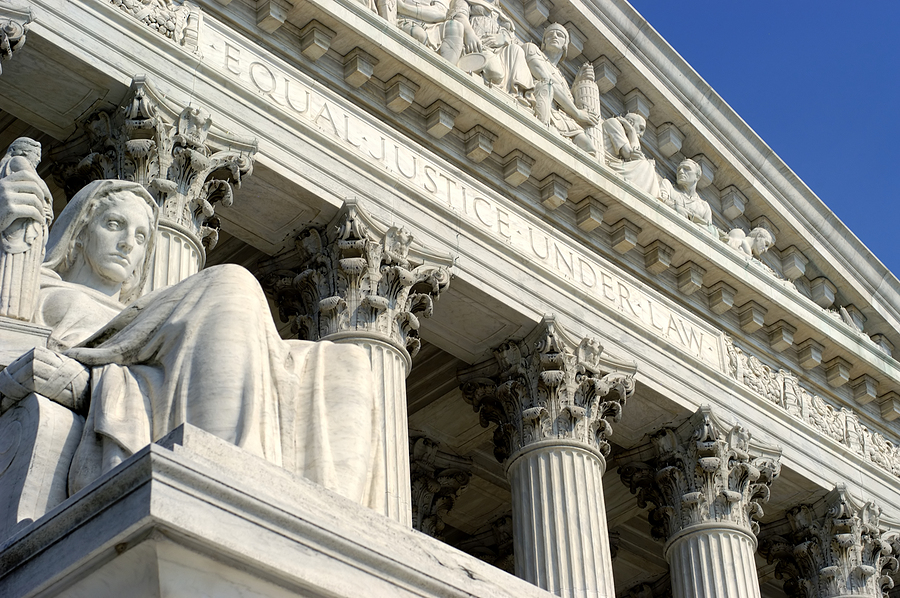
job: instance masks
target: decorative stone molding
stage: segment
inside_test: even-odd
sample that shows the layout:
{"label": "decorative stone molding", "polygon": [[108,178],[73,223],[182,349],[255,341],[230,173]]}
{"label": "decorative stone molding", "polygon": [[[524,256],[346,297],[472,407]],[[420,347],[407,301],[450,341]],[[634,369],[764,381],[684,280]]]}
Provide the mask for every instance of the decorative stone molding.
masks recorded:
{"label": "decorative stone molding", "polygon": [[[701,174],[700,179],[697,184],[697,189],[702,189],[708,187],[714,180],[717,169],[716,165],[708,158],[703,154],[699,154],[692,157],[691,159],[699,165],[701,169]],[[754,221],[754,227],[758,225]]]}
{"label": "decorative stone molding", "polygon": [[849,382],[851,364],[847,360],[840,357],[836,357],[824,364],[828,384],[833,387],[837,388],[842,386]]}
{"label": "decorative stone molding", "polygon": [[876,399],[878,395],[877,391],[878,383],[876,379],[866,373],[850,381],[850,385],[853,392],[854,400],[861,405],[867,404]]}
{"label": "decorative stone molding", "polygon": [[460,493],[465,489],[471,477],[472,460],[442,450],[438,443],[424,436],[412,435],[409,441],[410,457],[412,521],[413,528],[438,539],[443,539],[444,517],[453,506]]}
{"label": "decorative stone molding", "polygon": [[819,277],[810,282],[811,299],[822,308],[830,308],[834,303],[835,299],[836,287],[831,281],[824,277]]}
{"label": "decorative stone molding", "polygon": [[673,123],[664,123],[657,128],[657,141],[659,150],[663,156],[669,158],[681,151],[685,136]]}
{"label": "decorative stone molding", "polygon": [[547,0],[526,0],[524,3],[525,16],[527,20],[532,26],[539,27],[549,19],[550,10],[554,5]]}
{"label": "decorative stone molding", "polygon": [[625,95],[625,105],[626,113],[635,113],[641,115],[645,120],[649,119],[650,114],[653,104],[641,91],[635,88],[633,89]]}
{"label": "decorative stone molding", "polygon": [[[825,400],[801,387],[797,376],[788,370],[776,369],[764,364],[757,357],[748,355],[740,348],[736,346],[730,336],[725,335],[729,374],[739,382],[800,420],[867,460],[900,477],[900,448],[880,434],[872,431],[862,424],[856,414],[847,408],[838,408],[828,404]],[[889,416],[900,417],[900,395],[891,391],[877,398],[882,410],[882,417],[890,421]]]}
{"label": "decorative stone molding", "polygon": [[450,285],[449,258],[431,254],[414,245],[414,237],[403,227],[381,227],[356,203],[349,201],[327,229],[309,228],[300,233],[292,251],[260,263],[259,276],[264,289],[274,299],[283,322],[292,321],[292,330],[300,339],[319,340],[346,332],[363,332],[378,335],[414,357],[420,346],[418,335],[419,319],[430,317],[433,312],[433,302]]}
{"label": "decorative stone molding", "polygon": [[690,295],[702,288],[703,280],[706,270],[692,261],[688,261],[678,267],[676,274],[678,287],[680,292],[686,295]]}
{"label": "decorative stone molding", "polygon": [[796,332],[796,328],[783,320],[779,320],[766,328],[769,339],[770,347],[777,352],[781,352],[792,346],[793,342],[793,337]]}
{"label": "decorative stone molding", "polygon": [[607,56],[601,56],[594,64],[595,80],[601,94],[607,93],[616,87],[618,76],[622,73]]}
{"label": "decorative stone molding", "polygon": [[268,33],[273,33],[283,25],[290,11],[293,7],[291,3],[286,0],[260,0],[257,2],[256,15],[256,21],[259,28]]}
{"label": "decorative stone molding", "polygon": [[641,583],[626,589],[623,595],[624,598],[672,598],[672,588],[669,574],[665,574],[655,581]]}
{"label": "decorative stone molding", "polygon": [[476,125],[465,133],[465,151],[468,158],[476,163],[480,163],[492,154],[494,142],[497,140],[497,136],[480,125]]}
{"label": "decorative stone molding", "polygon": [[645,268],[654,275],[660,274],[668,269],[671,264],[671,259],[674,253],[672,248],[658,240],[654,240],[645,249],[644,256]]}
{"label": "decorative stone molding", "polygon": [[367,83],[374,73],[374,69],[378,62],[376,58],[357,47],[351,50],[343,59],[343,75],[346,82],[354,88],[358,88]]}
{"label": "decorative stone molding", "polygon": [[635,364],[605,355],[603,346],[593,339],[586,338],[576,341],[565,332],[552,316],[545,316],[539,326],[523,341],[506,343],[494,350],[494,361],[479,365],[461,374],[463,397],[479,415],[482,426],[497,424],[494,435],[495,455],[500,463],[532,444],[547,440],[564,440],[587,446],[605,456],[609,451],[608,438],[612,431],[611,423],[619,420],[624,403],[634,392]]}
{"label": "decorative stone molding", "polygon": [[183,0],[163,0],[152,3],[145,3],[134,0],[110,0],[112,4],[118,7],[161,35],[170,39],[177,44],[194,53],[199,53],[199,33],[201,25],[202,15],[201,8],[192,2]]}
{"label": "decorative stone molding", "polygon": [[722,214],[731,221],[743,214],[747,205],[748,201],[745,195],[736,187],[732,185],[723,190],[721,194]]}
{"label": "decorative stone molding", "polygon": [[607,209],[607,206],[592,196],[587,196],[574,205],[577,226],[586,232],[590,232],[602,224],[604,215]]}
{"label": "decorative stone molding", "polygon": [[418,85],[403,75],[397,74],[386,83],[386,90],[385,99],[387,107],[394,112],[400,113],[410,106],[414,103],[415,95],[419,88]]}
{"label": "decorative stone molding", "polygon": [[[690,419],[677,428],[665,428],[652,436],[650,451],[653,457],[643,463],[629,461],[630,452],[618,458],[619,472],[623,481],[637,497],[639,505],[643,508],[653,505],[650,515],[651,533],[655,539],[669,539],[692,527],[713,523],[724,524],[754,534],[759,531],[757,520],[763,513],[761,504],[768,500],[770,484],[780,473],[780,449],[754,441],[749,432],[740,425],[724,423],[716,417],[708,406],[702,406]],[[643,447],[633,455],[646,454]]]}
{"label": "decorative stone molding", "polygon": [[218,220],[215,216],[215,205],[230,206],[233,201],[233,187],[239,187],[243,178],[251,174],[257,146],[255,140],[242,139],[214,130],[211,116],[203,108],[173,106],[166,102],[145,77],[136,77],[121,107],[112,112],[97,112],[81,123],[85,134],[50,155],[57,163],[55,175],[70,197],[89,182],[100,179],[118,179],[139,182],[155,198],[160,207],[160,236],[155,265],[148,284],[150,290],[178,282],[203,268],[207,250],[214,248],[218,237]]}
{"label": "decorative stone molding", "polygon": [[26,41],[27,25],[32,22],[33,18],[30,8],[12,6],[4,3],[0,8],[0,62],[10,59],[14,53],[23,47]]}
{"label": "decorative stone molding", "polygon": [[503,176],[505,181],[512,186],[517,187],[528,180],[535,161],[520,150],[516,149],[503,158]]}
{"label": "decorative stone molding", "polygon": [[763,327],[767,309],[756,302],[751,300],[739,307],[738,312],[741,329],[748,334],[752,334]]}
{"label": "decorative stone molding", "polygon": [[734,305],[734,297],[736,293],[735,289],[723,281],[719,281],[709,288],[708,301],[710,309],[715,313],[720,315],[725,313],[731,309]]}
{"label": "decorative stone molding", "polygon": [[798,349],[798,359],[802,367],[807,370],[812,369],[821,364],[824,350],[824,346],[813,339],[808,339],[799,344]]}
{"label": "decorative stone molding", "polygon": [[429,134],[438,139],[442,138],[448,133],[453,130],[455,119],[459,113],[457,110],[451,107],[441,100],[437,100],[426,108],[426,129]]}
{"label": "decorative stone molding", "polygon": [[312,20],[300,30],[300,45],[301,53],[311,60],[316,61],[327,53],[334,38],[336,33],[315,20]]}
{"label": "decorative stone molding", "polygon": [[771,535],[762,541],[760,551],[769,563],[776,563],[776,577],[783,580],[785,593],[790,597],[840,598],[887,597],[887,593],[894,585],[890,575],[898,571],[898,561],[892,554],[891,541],[896,542],[896,536],[885,533],[880,521],[881,509],[871,502],[862,503],[854,498],[843,485],[839,485],[815,505],[802,505],[787,511],[786,518],[788,530],[784,533]]}
{"label": "decorative stone molding", "polygon": [[782,273],[787,280],[794,280],[805,275],[807,265],[809,261],[797,247],[793,245],[786,249],[781,253]]}
{"label": "decorative stone molding", "polygon": [[571,183],[556,174],[550,174],[540,182],[540,198],[543,205],[549,209],[553,210],[558,208],[566,202]]}
{"label": "decorative stone molding", "polygon": [[568,60],[572,60],[582,54],[587,38],[572,22],[567,22],[564,26],[569,35],[569,43],[567,47],[566,58]]}
{"label": "decorative stone molding", "polygon": [[637,245],[637,238],[641,231],[640,227],[628,220],[623,218],[617,221],[611,228],[610,238],[613,249],[622,254],[626,253],[632,249]]}

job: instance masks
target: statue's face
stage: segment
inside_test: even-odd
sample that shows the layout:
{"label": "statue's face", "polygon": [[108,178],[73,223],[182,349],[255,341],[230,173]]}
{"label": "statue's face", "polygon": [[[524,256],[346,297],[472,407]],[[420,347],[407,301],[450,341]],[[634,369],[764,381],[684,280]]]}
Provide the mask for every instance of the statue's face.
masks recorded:
{"label": "statue's face", "polygon": [[639,119],[631,117],[626,117],[626,119],[632,126],[639,137],[643,136],[645,132],[646,126],[642,119]]}
{"label": "statue's face", "polygon": [[689,163],[683,163],[679,165],[676,175],[676,179],[678,184],[683,187],[688,188],[699,181],[700,177],[700,169]]}
{"label": "statue's face", "polygon": [[567,44],[566,33],[557,27],[552,27],[545,32],[543,39],[545,49],[555,48],[559,50],[564,50]]}
{"label": "statue's face", "polygon": [[120,284],[128,280],[145,258],[146,248],[151,231],[150,214],[147,206],[141,198],[129,192],[120,192],[112,196],[114,200],[99,207],[93,219],[85,228],[83,250],[85,260],[95,275],[105,281]]}
{"label": "statue's face", "polygon": [[754,240],[754,248],[757,255],[761,255],[769,250],[772,244],[769,238],[763,235],[759,235]]}

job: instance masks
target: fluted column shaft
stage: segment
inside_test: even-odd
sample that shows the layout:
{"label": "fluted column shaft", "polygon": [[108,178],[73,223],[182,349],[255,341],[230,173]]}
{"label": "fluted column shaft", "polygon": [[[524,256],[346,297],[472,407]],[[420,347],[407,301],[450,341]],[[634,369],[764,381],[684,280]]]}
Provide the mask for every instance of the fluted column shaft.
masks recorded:
{"label": "fluted column shaft", "polygon": [[696,525],[686,529],[667,543],[665,554],[670,570],[673,598],[760,598],[760,591],[754,556],[757,544],[756,537],[741,528],[713,523]]}
{"label": "fluted column shaft", "polygon": [[614,598],[615,593],[602,481],[606,461],[597,451],[577,444],[543,441],[529,446],[511,458],[507,473],[511,485],[515,566],[516,576],[565,598]]}
{"label": "fluted column shaft", "polygon": [[322,339],[340,343],[350,343],[364,348],[370,358],[375,379],[376,406],[379,411],[377,417],[381,423],[381,435],[377,449],[382,452],[384,505],[384,515],[412,527],[411,494],[406,380],[411,368],[411,359],[407,351],[379,335],[360,331],[349,331],[331,335]]}
{"label": "fluted column shaft", "polygon": [[201,270],[205,261],[205,252],[196,236],[176,224],[163,219],[160,222],[152,268],[148,276],[146,292],[176,284]]}

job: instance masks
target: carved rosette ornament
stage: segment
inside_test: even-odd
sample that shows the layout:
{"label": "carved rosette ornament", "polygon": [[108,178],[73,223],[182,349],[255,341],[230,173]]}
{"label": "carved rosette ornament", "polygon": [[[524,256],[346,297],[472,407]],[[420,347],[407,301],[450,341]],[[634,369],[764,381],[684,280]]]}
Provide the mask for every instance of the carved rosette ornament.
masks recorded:
{"label": "carved rosette ornament", "polygon": [[435,300],[449,286],[451,257],[430,253],[414,243],[413,236],[402,227],[383,227],[353,202],[348,202],[326,229],[309,228],[300,234],[291,250],[260,263],[257,275],[264,289],[275,302],[283,321],[291,321],[292,331],[301,339],[352,343],[362,347],[369,353],[384,414],[383,444],[386,515],[408,525],[412,526],[407,402],[405,381],[420,345],[418,334],[420,318],[431,317]]}
{"label": "carved rosette ornament", "polygon": [[665,551],[670,567],[675,598],[694,596],[697,587],[714,587],[716,579],[735,578],[734,588],[714,596],[760,596],[753,557],[759,525],[757,521],[763,514],[762,504],[768,500],[770,483],[780,474],[780,449],[754,440],[744,427],[719,421],[708,406],[704,406],[677,429],[666,428],[653,435],[649,447],[638,447],[618,457],[620,477],[636,496],[642,509],[652,505],[649,518],[654,538],[667,541]]}
{"label": "carved rosette ornament", "polygon": [[443,539],[444,518],[454,504],[460,493],[465,489],[471,478],[472,461],[441,449],[437,442],[423,436],[410,437],[410,445],[412,516],[413,528],[438,539]]}
{"label": "carved rosette ornament", "polygon": [[0,6],[0,62],[10,59],[14,53],[23,47],[26,40],[27,26],[33,19],[30,8],[17,7],[4,4]]}
{"label": "carved rosette ornament", "polygon": [[89,182],[100,179],[118,179],[138,182],[148,190],[160,206],[160,236],[155,265],[147,291],[179,282],[203,268],[207,251],[216,245],[219,221],[215,216],[215,205],[231,206],[233,199],[233,187],[239,187],[243,178],[252,174],[253,157],[257,151],[256,142],[213,132],[211,117],[201,108],[189,106],[182,109],[167,104],[144,77],[133,80],[130,92],[120,108],[111,113],[97,112],[83,123],[85,134],[69,144],[55,151],[53,157],[59,164],[56,175],[63,184],[69,197]]}
{"label": "carved rosette ornament", "polygon": [[634,393],[636,364],[604,355],[603,347],[594,339],[573,340],[552,317],[547,317],[523,342],[507,342],[494,351],[495,359],[460,373],[463,396],[479,414],[483,426],[497,424],[494,434],[495,456],[506,463],[506,473],[511,485],[514,550],[516,575],[560,596],[615,596],[612,572],[612,558],[601,479],[605,470],[612,422],[619,419],[624,403]]}
{"label": "carved rosette ornament", "polygon": [[854,498],[843,485],[839,485],[818,504],[797,506],[786,513],[787,525],[777,526],[789,528],[783,533],[776,533],[764,539],[761,545],[761,552],[770,563],[776,562],[776,577],[784,581],[784,592],[792,598],[879,598],[888,596],[888,592],[894,585],[891,575],[898,571],[898,562],[891,545],[898,546],[898,535],[885,533],[880,522],[881,509],[871,502],[862,503]]}
{"label": "carved rosette ornament", "polygon": [[570,339],[553,317],[547,316],[535,332],[524,341],[506,343],[494,350],[495,362],[479,366],[462,375],[466,380],[462,386],[463,396],[479,414],[482,427],[497,424],[494,434],[494,453],[500,463],[532,444],[547,440],[564,440],[593,449],[604,457],[609,453],[608,438],[612,431],[611,422],[618,421],[627,398],[634,393],[635,364],[603,355],[603,348],[596,340],[586,338],[577,343]]}

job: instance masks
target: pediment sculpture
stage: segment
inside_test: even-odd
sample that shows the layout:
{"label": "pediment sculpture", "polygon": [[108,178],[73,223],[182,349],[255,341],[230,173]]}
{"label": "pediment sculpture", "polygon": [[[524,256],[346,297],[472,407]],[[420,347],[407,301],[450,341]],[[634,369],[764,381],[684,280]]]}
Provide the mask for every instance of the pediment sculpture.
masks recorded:
{"label": "pediment sculpture", "polygon": [[[359,503],[377,507],[384,495],[373,491],[380,452],[371,448],[379,434],[371,365],[365,350],[353,345],[280,339],[257,279],[241,267],[230,265],[207,268],[179,283],[142,294],[154,248],[161,209],[142,184],[119,180],[97,180],[80,189],[45,235],[50,196],[27,156],[14,156],[0,179],[0,224],[5,241],[22,231],[30,243],[3,243],[0,265],[10,271],[31,269],[31,273],[18,277],[32,286],[13,288],[32,305],[30,322],[50,330],[46,346],[36,346],[0,371],[1,429],[11,420],[25,419],[36,400],[68,413],[69,436],[78,437],[73,453],[58,449],[64,462],[53,475],[67,481],[69,495],[76,492],[142,448],[187,422],[273,463],[307,477]],[[5,495],[21,487],[21,476],[33,475],[27,463],[18,463],[14,446],[11,465],[0,469],[0,501],[15,502],[20,497]],[[30,252],[45,259],[18,260],[19,255]],[[1,536],[17,522],[0,521]],[[19,146],[34,152],[34,142],[19,141]],[[339,411],[331,408],[334,396],[341,396]]]}

